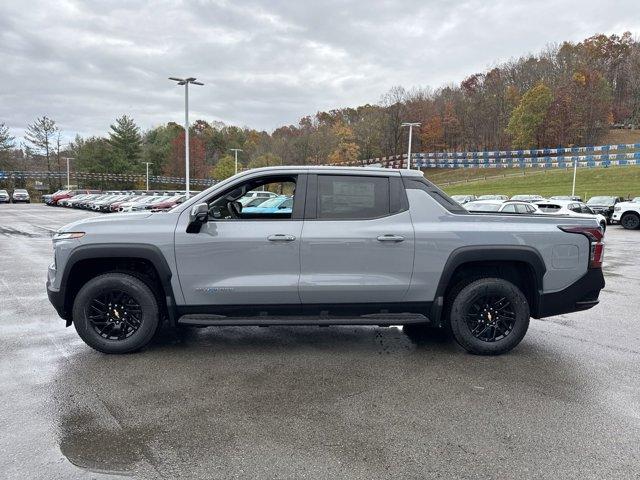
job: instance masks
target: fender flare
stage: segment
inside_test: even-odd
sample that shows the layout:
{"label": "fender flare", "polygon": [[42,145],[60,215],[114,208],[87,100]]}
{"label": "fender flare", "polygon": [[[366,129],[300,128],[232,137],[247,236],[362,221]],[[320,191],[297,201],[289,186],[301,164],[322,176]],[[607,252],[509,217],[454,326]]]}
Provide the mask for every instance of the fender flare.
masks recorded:
{"label": "fender flare", "polygon": [[170,321],[175,323],[175,297],[171,284],[172,272],[164,256],[158,247],[150,244],[130,243],[98,243],[94,244],[81,245],[71,252],[65,264],[62,274],[60,286],[60,293],[67,306],[67,287],[70,274],[74,266],[80,261],[93,259],[122,258],[142,259],[150,262],[156,270],[163,290]]}
{"label": "fender flare", "polygon": [[532,247],[521,245],[516,246],[504,245],[483,245],[481,246],[467,246],[458,248],[452,251],[442,271],[431,310],[430,319],[435,325],[441,325],[444,302],[444,295],[457,268],[468,263],[492,261],[520,262],[529,265],[533,270],[535,282],[534,291],[534,298],[531,306],[532,316],[536,315],[540,296],[542,295],[543,279],[547,269],[544,261],[539,252]]}

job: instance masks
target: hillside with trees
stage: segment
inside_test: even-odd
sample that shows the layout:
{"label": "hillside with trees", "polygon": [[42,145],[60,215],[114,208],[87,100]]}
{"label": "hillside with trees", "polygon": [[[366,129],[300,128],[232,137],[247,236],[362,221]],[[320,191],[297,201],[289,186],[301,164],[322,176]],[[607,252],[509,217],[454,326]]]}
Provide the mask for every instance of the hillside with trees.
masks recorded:
{"label": "hillside with trees", "polygon": [[[596,35],[578,43],[567,42],[547,47],[544,51],[508,61],[481,73],[474,73],[457,85],[449,85],[436,89],[394,87],[382,96],[378,103],[321,112],[301,118],[297,125],[286,125],[269,132],[198,120],[190,128],[191,176],[197,178],[212,177],[220,180],[234,172],[230,148],[242,148],[239,158],[242,168],[284,164],[317,164],[347,162],[400,154],[406,151],[406,130],[401,127],[403,121],[422,122],[414,138],[414,151],[447,151],[549,147],[599,144],[611,128],[640,124],[640,43],[628,32],[621,35]],[[184,128],[172,122],[144,132],[127,115],[116,120],[106,137],[76,138],[62,154],[76,158],[75,168],[86,172],[143,173],[145,162],[150,162],[153,174],[184,176]],[[0,160],[5,168],[55,170],[60,168],[60,148],[59,131],[54,121],[44,115],[28,127],[23,148],[16,148],[6,129],[0,124]]]}

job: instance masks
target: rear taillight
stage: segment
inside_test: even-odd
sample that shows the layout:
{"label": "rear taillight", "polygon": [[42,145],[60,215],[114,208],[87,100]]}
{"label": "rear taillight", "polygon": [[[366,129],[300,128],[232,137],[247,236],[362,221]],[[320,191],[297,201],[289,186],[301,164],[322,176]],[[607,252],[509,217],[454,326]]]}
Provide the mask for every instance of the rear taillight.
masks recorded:
{"label": "rear taillight", "polygon": [[604,253],[604,244],[603,239],[604,233],[600,228],[596,227],[576,226],[573,225],[569,226],[559,226],[560,230],[570,233],[582,234],[588,238],[590,243],[590,247],[589,268],[601,268],[603,263]]}

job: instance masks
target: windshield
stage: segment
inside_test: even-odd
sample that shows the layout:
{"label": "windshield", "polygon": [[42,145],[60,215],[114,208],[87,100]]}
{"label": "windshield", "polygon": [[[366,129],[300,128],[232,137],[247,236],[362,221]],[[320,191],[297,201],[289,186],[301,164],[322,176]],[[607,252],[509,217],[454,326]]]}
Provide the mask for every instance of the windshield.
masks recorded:
{"label": "windshield", "polygon": [[597,196],[589,199],[587,203],[589,205],[602,205],[609,206],[614,205],[615,201],[615,197],[605,196]]}

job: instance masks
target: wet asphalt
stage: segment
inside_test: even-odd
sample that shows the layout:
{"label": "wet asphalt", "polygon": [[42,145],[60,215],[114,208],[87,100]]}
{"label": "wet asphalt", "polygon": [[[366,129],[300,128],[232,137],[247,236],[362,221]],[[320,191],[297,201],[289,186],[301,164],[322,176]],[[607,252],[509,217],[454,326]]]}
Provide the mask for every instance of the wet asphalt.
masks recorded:
{"label": "wet asphalt", "polygon": [[66,328],[48,302],[44,286],[46,269],[52,258],[50,230],[93,213],[33,205],[0,205],[0,478],[310,478],[481,478],[640,478],[640,232],[610,226],[606,236],[606,286],[599,306],[589,311],[533,322],[522,344],[508,355],[491,358],[468,355],[446,336],[436,335],[416,345],[397,328],[348,327],[206,328],[176,332],[165,328],[151,346],[138,354],[105,356],[84,345],[72,328]]}

